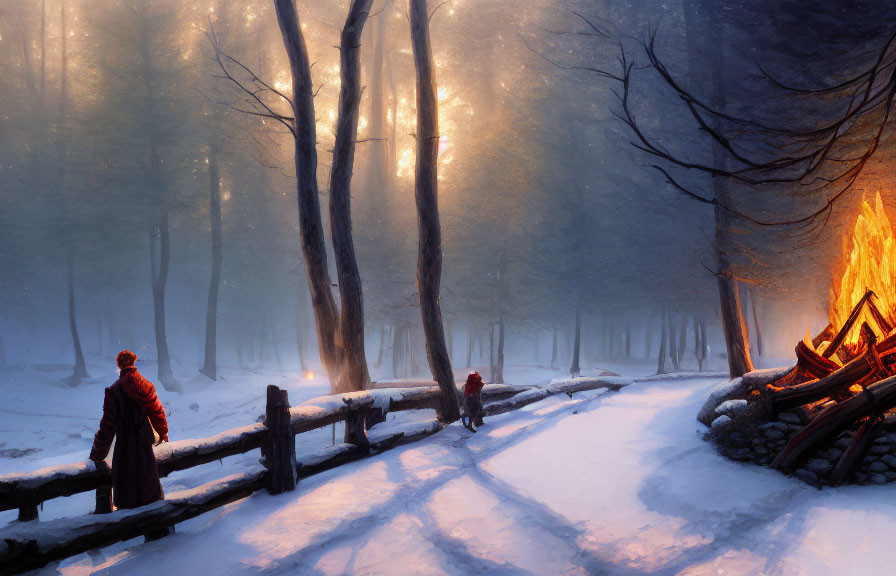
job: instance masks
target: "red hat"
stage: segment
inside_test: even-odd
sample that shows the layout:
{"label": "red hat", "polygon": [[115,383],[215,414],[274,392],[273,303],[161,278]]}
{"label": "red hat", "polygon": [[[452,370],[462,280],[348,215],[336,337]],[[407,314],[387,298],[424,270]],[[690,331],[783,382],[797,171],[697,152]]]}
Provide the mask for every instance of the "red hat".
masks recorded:
{"label": "red hat", "polygon": [[133,366],[138,358],[136,354],[129,350],[123,350],[117,355],[116,360],[117,364],[120,369],[123,369],[130,366]]}

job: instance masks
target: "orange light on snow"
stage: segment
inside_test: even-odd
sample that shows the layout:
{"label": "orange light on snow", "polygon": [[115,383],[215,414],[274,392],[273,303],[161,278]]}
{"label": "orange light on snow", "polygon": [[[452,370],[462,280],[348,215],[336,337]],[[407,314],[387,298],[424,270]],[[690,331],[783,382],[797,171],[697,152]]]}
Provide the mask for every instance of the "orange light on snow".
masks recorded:
{"label": "orange light on snow", "polygon": [[[892,323],[896,309],[896,246],[891,226],[884,210],[882,199],[878,191],[873,208],[866,200],[862,204],[862,209],[854,228],[846,268],[842,276],[838,293],[836,285],[832,291],[829,319],[832,326],[843,326],[854,306],[870,288],[876,295],[875,301],[883,316]],[[862,323],[866,322],[880,336],[886,336],[866,306],[860,314],[843,343],[849,347],[859,342]]]}
{"label": "orange light on snow", "polygon": [[312,380],[315,378],[315,374],[311,371],[306,371],[304,377],[308,380]]}

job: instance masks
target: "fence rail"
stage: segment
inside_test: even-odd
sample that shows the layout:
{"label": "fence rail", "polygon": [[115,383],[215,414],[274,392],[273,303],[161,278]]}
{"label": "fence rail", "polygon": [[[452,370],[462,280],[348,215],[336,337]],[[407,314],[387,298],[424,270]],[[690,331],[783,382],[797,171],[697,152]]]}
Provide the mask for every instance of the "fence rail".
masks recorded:
{"label": "fence rail", "polygon": [[[370,412],[374,407],[382,413],[435,407],[439,392],[438,387],[383,389],[313,398],[289,409],[289,424],[294,435],[343,421],[353,413]],[[0,511],[20,508],[20,520],[27,521],[37,517],[22,509],[35,507],[48,500],[93,490],[111,484],[110,472],[86,459],[80,462],[44,468],[29,473],[0,475]],[[227,430],[206,438],[181,440],[163,444],[154,448],[161,476],[260,448],[265,441],[268,431],[264,424],[259,423]],[[527,388],[504,385],[489,385],[483,390],[484,398],[492,400],[507,397]]]}

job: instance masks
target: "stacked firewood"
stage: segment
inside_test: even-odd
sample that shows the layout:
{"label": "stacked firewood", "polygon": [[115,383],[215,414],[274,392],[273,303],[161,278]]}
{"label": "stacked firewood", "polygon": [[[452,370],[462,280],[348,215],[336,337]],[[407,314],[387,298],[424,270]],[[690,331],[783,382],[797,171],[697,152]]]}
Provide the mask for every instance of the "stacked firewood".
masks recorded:
{"label": "stacked firewood", "polygon": [[[815,468],[811,475],[820,484],[838,485],[855,479],[857,473],[861,480],[869,477],[866,459],[870,452],[880,453],[880,440],[896,423],[896,414],[889,413],[896,408],[896,332],[888,319],[876,306],[874,292],[868,291],[855,307],[844,325],[837,330],[829,326],[812,341],[807,338],[796,346],[797,363],[790,371],[775,379],[743,390],[742,409],[729,413],[724,426],[713,426],[714,438],[728,448],[729,455],[740,454],[741,459],[755,460],[789,474]],[[843,344],[864,308],[876,325],[874,329],[866,322],[861,323],[859,342],[849,345]],[[766,443],[757,440],[755,436],[765,434]]]}

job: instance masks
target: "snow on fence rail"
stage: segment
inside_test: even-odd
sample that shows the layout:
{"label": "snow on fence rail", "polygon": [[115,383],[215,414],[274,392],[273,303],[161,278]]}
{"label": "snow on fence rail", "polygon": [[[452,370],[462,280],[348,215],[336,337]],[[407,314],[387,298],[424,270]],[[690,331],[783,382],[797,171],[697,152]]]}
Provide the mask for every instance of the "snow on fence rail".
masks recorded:
{"label": "snow on fence rail", "polygon": [[[0,574],[14,574],[43,566],[50,562],[149,533],[183,521],[242,498],[263,487],[274,494],[295,489],[296,480],[365,456],[424,438],[442,429],[443,425],[435,420],[412,423],[403,429],[366,432],[369,424],[382,421],[388,412],[437,407],[440,390],[436,387],[393,388],[317,397],[290,408],[286,391],[269,385],[264,423],[231,429],[207,438],[171,442],[155,448],[161,476],[260,448],[262,466],[250,472],[226,477],[192,489],[169,494],[165,500],[131,510],[112,511],[109,506],[110,474],[107,466],[97,466],[89,461],[51,467],[24,474],[0,475],[0,510],[19,509],[19,520],[0,530]],[[486,415],[504,414],[552,395],[607,388],[615,391],[638,380],[602,377],[555,380],[545,387],[498,385],[487,385],[482,391]],[[38,505],[44,501],[96,489],[97,494],[95,514],[36,523]],[[346,421],[346,442],[295,458],[295,435],[341,421]]]}
{"label": "snow on fence rail", "polygon": [[[86,459],[80,462],[49,467],[23,474],[0,474],[0,511],[20,508],[20,520],[34,520],[33,511],[22,510],[36,507],[47,500],[88,491],[107,486],[111,483],[110,472]],[[375,407],[381,414],[413,409],[432,408],[437,402],[439,390],[435,387],[401,389],[383,389],[313,398],[289,409],[289,423],[293,433],[297,434],[342,421],[354,413],[369,412]],[[269,429],[260,423],[228,430],[206,438],[175,441],[154,448],[161,476],[260,448],[265,440]],[[512,395],[523,388],[503,385],[488,385],[484,391],[485,399],[495,399]]]}

